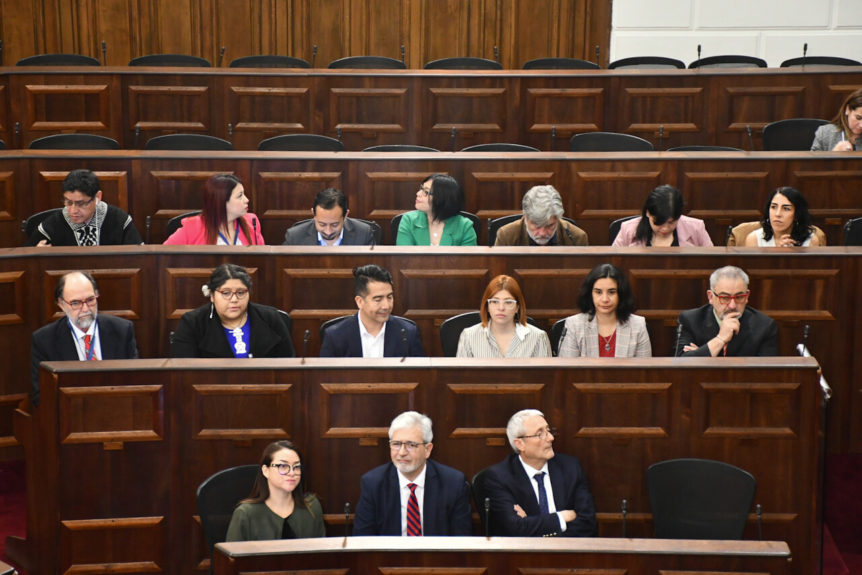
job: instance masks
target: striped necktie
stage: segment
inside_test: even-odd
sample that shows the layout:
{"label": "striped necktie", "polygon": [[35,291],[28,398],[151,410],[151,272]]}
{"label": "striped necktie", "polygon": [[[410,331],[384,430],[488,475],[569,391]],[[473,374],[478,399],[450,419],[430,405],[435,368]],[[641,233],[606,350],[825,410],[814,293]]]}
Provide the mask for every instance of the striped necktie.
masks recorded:
{"label": "striped necktie", "polygon": [[415,491],[418,486],[414,483],[409,483],[408,486],[411,492],[408,499],[407,510],[407,536],[421,536],[422,532],[421,521],[417,497]]}

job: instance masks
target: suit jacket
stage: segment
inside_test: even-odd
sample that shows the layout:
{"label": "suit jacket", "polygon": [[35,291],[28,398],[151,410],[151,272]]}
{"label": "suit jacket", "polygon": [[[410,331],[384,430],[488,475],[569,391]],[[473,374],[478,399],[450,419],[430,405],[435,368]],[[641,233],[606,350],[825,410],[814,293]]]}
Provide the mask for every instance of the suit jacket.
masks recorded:
{"label": "suit jacket", "polygon": [[[557,514],[540,514],[538,501],[532,485],[534,480],[526,474],[518,454],[511,454],[505,460],[487,469],[485,480],[486,495],[491,500],[490,519],[490,535],[517,536],[595,536],[597,532],[595,505],[589,489],[588,481],[576,457],[558,454],[547,462],[556,510],[574,509],[577,518],[568,523],[564,532],[560,532],[560,522]],[[528,514],[525,518],[518,517],[513,508],[516,503]]]}
{"label": "suit jacket", "polygon": [[[341,245],[374,245],[373,229],[365,222],[347,217],[344,223],[344,231]],[[318,246],[317,230],[312,219],[298,223],[287,230],[285,234],[285,240],[282,245],[291,245]]]}
{"label": "suit jacket", "polygon": [[[174,232],[168,239],[163,242],[164,245],[206,245],[206,227],[200,214],[183,218],[181,227]],[[260,225],[258,217],[250,212],[241,217],[246,221],[253,236],[253,241],[247,237],[240,227],[239,229],[240,239],[244,245],[265,245],[265,241],[261,233]]]}
{"label": "suit jacket", "polygon": [[[328,328],[325,332],[319,357],[363,357],[358,314],[345,319]],[[416,325],[392,314],[386,324],[386,331],[384,337],[384,357],[426,357],[420,335]],[[405,355],[405,345],[401,336],[401,329],[406,330],[407,340],[407,352]]]}
{"label": "suit jacket", "polygon": [[[67,317],[62,318],[33,332],[31,339],[31,366],[32,404],[39,405],[39,364],[44,361],[77,361],[79,358],[71,326]],[[138,353],[133,325],[131,321],[110,315],[97,314],[98,341],[103,359],[138,359]]]}
{"label": "suit jacket", "polygon": [[[565,324],[565,336],[560,340],[558,357],[599,357],[598,322],[587,313],[581,313],[567,318]],[[616,334],[615,357],[651,357],[652,353],[651,344],[645,321],[642,316],[632,314],[626,322],[617,324]]]}
{"label": "suit jacket", "polygon": [[[697,246],[712,247],[713,243],[705,228],[703,220],[682,215],[678,221],[676,230],[679,247],[690,246]],[[644,244],[640,242],[635,242],[635,238],[636,230],[642,218],[638,217],[626,221],[622,223],[620,230],[612,245],[625,247]]]}
{"label": "suit jacket", "polygon": [[[778,326],[771,318],[747,305],[740,319],[740,330],[727,345],[727,356],[778,356]],[[679,323],[682,327],[675,355],[710,357],[707,342],[718,334],[719,326],[714,314],[712,305],[708,304],[698,308],[682,312],[679,317]],[[699,346],[698,349],[681,354],[682,349],[689,343],[694,343]]]}
{"label": "suit jacket", "polygon": [[[499,229],[496,237],[495,246],[531,246],[530,239],[523,218],[505,225]],[[588,246],[588,237],[586,232],[580,228],[561,218],[560,217],[555,235],[558,246]]]}
{"label": "suit jacket", "polygon": [[[217,314],[213,312],[210,318],[212,303],[208,303],[183,315],[171,341],[172,356],[187,358],[199,357],[210,358],[235,358],[225,334],[224,329]],[[295,353],[290,334],[284,321],[283,313],[277,309],[269,306],[249,302],[247,311],[250,328],[249,351],[254,358],[294,357]]]}
{"label": "suit jacket", "polygon": [[[423,507],[420,511],[423,525],[423,536],[472,536],[472,511],[468,486],[464,473],[428,458],[425,481]],[[361,477],[361,497],[356,507],[354,535],[401,535],[401,501],[399,482],[396,467],[391,462],[375,468]]]}
{"label": "suit jacket", "polygon": [[[429,246],[431,242],[428,224],[428,216],[423,212],[417,210],[404,213],[399,224],[396,241],[396,245],[410,245]],[[445,221],[439,244],[441,246],[477,246],[477,239],[475,229],[471,220],[457,213]]]}

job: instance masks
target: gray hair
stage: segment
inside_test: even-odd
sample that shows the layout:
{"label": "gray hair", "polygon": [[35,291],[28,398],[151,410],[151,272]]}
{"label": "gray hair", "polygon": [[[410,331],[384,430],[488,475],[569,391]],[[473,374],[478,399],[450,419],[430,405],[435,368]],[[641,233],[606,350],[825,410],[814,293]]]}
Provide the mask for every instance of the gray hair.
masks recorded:
{"label": "gray hair", "polygon": [[426,443],[431,443],[433,439],[432,422],[428,416],[414,411],[408,411],[400,414],[393,419],[390,425],[388,435],[391,440],[394,432],[400,429],[411,428],[417,426],[421,427],[423,441]]}
{"label": "gray hair", "polygon": [[742,279],[748,289],[749,283],[749,277],[745,271],[738,267],[734,266],[725,266],[715,270],[710,277],[710,290],[714,291],[717,283],[722,279],[729,279],[733,280],[738,279]]}
{"label": "gray hair", "polygon": [[526,219],[538,226],[546,226],[552,217],[562,218],[564,211],[562,200],[558,191],[552,185],[542,185],[532,187],[524,196],[522,202],[522,208]]}
{"label": "gray hair", "polygon": [[512,415],[507,424],[506,432],[510,445],[516,453],[520,453],[518,449],[514,444],[514,440],[522,436],[526,433],[524,426],[524,420],[529,417],[536,416],[544,417],[544,415],[541,411],[534,409],[524,409]]}

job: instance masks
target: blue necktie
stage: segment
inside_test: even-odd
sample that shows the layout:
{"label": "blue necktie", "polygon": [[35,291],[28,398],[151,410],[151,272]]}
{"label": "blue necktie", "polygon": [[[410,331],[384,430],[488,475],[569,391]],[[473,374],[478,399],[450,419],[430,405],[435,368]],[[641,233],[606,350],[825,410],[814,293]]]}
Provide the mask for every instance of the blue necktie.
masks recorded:
{"label": "blue necktie", "polygon": [[543,478],[545,474],[544,472],[538,472],[533,477],[537,484],[538,488],[539,504],[540,512],[543,514],[549,514],[549,507],[547,495],[544,484]]}

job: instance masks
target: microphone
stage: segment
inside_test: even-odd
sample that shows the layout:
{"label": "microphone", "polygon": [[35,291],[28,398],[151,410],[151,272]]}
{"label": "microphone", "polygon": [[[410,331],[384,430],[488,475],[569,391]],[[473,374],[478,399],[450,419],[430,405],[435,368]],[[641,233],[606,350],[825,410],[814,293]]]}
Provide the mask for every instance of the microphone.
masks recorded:
{"label": "microphone", "polygon": [[232,123],[228,123],[227,126],[228,134],[228,138],[232,143],[233,131],[233,127]]}
{"label": "microphone", "polygon": [[803,52],[801,65],[804,70],[806,55],[807,55],[808,45],[806,41],[803,46]]}
{"label": "microphone", "polygon": [[150,243],[151,220],[151,216],[147,215],[145,219],[145,231],[146,243]]}
{"label": "microphone", "polygon": [[493,48],[494,57],[495,61],[499,61],[499,49],[497,45],[496,44]]}
{"label": "microphone", "polygon": [[452,152],[456,152],[456,128],[452,125],[450,132],[450,136],[451,150]]}
{"label": "microphone", "polygon": [[485,523],[484,521],[485,529],[485,534],[486,538],[490,538],[490,519],[489,521],[490,513],[490,497],[485,497],[484,501],[484,505]]}
{"label": "microphone", "polygon": [[756,504],[756,515],[758,523],[758,535],[759,540],[763,540],[762,529],[762,508],[761,504]]}
{"label": "microphone", "polygon": [[698,44],[697,47],[697,60],[700,60],[701,58],[701,48],[702,50],[701,44]]}
{"label": "microphone", "polygon": [[564,340],[567,335],[567,328],[565,324],[564,323],[561,333],[557,346],[557,352],[556,354],[558,357]]}
{"label": "microphone", "polygon": [[801,342],[804,348],[807,349],[807,342],[810,330],[810,325],[806,323],[803,327],[803,331],[802,342]]}
{"label": "microphone", "polygon": [[627,514],[627,499],[622,499],[621,503],[622,525],[622,538],[626,538]]}
{"label": "microphone", "polygon": [[674,350],[674,357],[678,357],[680,354],[679,345],[681,337],[682,330],[683,328],[681,322],[678,322],[676,333],[675,345]]}
{"label": "microphone", "polygon": [[134,148],[138,148],[141,131],[140,127],[139,125],[135,127],[134,136]]}
{"label": "microphone", "polygon": [[306,329],[304,333],[302,355],[301,364],[305,364],[305,359],[307,351],[307,345],[310,339],[310,330]]}
{"label": "microphone", "polygon": [[551,142],[550,151],[554,151],[554,143],[557,137],[557,129],[555,125],[553,125],[551,131]]}
{"label": "microphone", "polygon": [[338,141],[342,141],[342,129],[340,126],[336,128],[336,133]]}
{"label": "microphone", "polygon": [[401,44],[403,45],[400,45],[400,49],[401,61],[404,62],[405,62],[405,45]]}
{"label": "microphone", "polygon": [[252,245],[256,245],[255,244],[257,233],[257,217],[252,218],[253,226],[253,234],[251,240]]}
{"label": "microphone", "polygon": [[663,140],[664,132],[664,126],[660,124],[659,131],[659,139],[658,148],[661,149]]}
{"label": "microphone", "polygon": [[754,151],[754,147],[752,133],[750,126],[747,123],[746,128],[747,134],[749,139],[750,149],[752,151]]}
{"label": "microphone", "polygon": [[312,58],[311,67],[313,68],[315,67],[315,63],[318,50],[318,45],[314,44],[312,48]]}
{"label": "microphone", "polygon": [[106,58],[106,41],[102,40],[101,43],[101,48],[103,60],[103,65],[107,65]]}
{"label": "microphone", "polygon": [[600,46],[596,44],[595,49],[596,64],[600,66]]}
{"label": "microphone", "polygon": [[401,328],[401,336],[404,349],[404,354],[401,360],[403,363],[408,355],[409,349],[408,345],[407,332],[406,328]]}
{"label": "microphone", "polygon": [[346,502],[344,507],[345,519],[345,531],[344,540],[342,546],[346,546],[348,535],[349,537],[350,517],[350,502]]}

